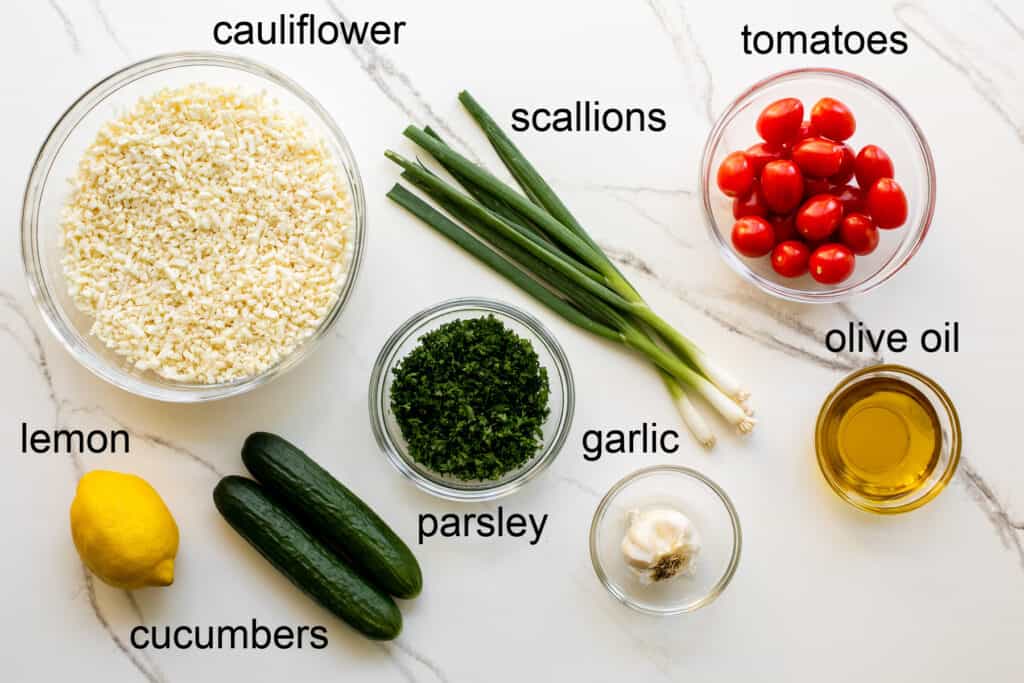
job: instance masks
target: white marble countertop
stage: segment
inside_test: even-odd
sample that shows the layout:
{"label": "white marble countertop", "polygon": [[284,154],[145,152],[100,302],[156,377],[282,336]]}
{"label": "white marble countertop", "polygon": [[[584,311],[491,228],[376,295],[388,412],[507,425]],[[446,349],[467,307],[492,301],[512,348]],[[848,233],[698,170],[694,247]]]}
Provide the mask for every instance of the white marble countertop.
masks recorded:
{"label": "white marble countertop", "polygon": [[[4,14],[2,99],[6,142],[0,164],[0,204],[10,223],[0,255],[0,336],[5,474],[0,480],[0,525],[5,543],[0,580],[0,677],[5,681],[81,680],[186,682],[232,680],[475,682],[536,680],[905,681],[1020,681],[1024,614],[1024,470],[1015,439],[1017,381],[1024,380],[1019,281],[1023,250],[1014,203],[1024,165],[1024,12],[1012,2],[755,2],[528,0],[512,3],[339,0],[296,2],[51,0],[9,3]],[[16,225],[29,166],[54,120],[87,86],[128,63],[163,52],[212,48],[211,29],[218,19],[272,18],[282,11],[408,21],[401,45],[385,48],[267,47],[238,50],[290,74],[317,97],[339,122],[354,148],[367,189],[370,245],[354,296],[330,339],[288,376],[247,395],[209,405],[169,405],[143,400],[106,385],[79,366],[47,331],[24,283]],[[247,433],[263,428],[293,437],[413,541],[418,513],[463,509],[420,493],[392,469],[373,441],[365,397],[371,365],[386,336],[411,314],[443,299],[467,295],[495,296],[535,312],[558,336],[573,363],[579,396],[573,434],[552,469],[502,505],[508,510],[551,515],[539,546],[508,540],[436,540],[415,548],[426,576],[423,597],[404,605],[405,631],[392,645],[367,642],[299,593],[225,526],[209,495],[219,475],[242,471],[238,448]],[[516,138],[659,311],[744,376],[756,393],[760,425],[749,440],[728,435],[710,455],[688,442],[676,456],[609,456],[594,464],[583,461],[579,438],[587,428],[631,428],[646,420],[683,429],[656,376],[642,362],[564,323],[388,202],[383,195],[397,174],[381,154],[386,147],[410,150],[400,131],[410,120],[447,130],[492,164],[488,148],[454,98],[466,86],[505,121],[513,106],[557,105],[579,99],[667,109],[670,128],[659,135],[524,135]],[[935,151],[940,196],[932,233],[911,265],[878,291],[840,306],[790,306],[764,297],[728,270],[706,237],[695,195],[697,160],[712,118],[744,87],[771,72],[803,65],[836,66],[861,73],[893,91],[916,116]],[[845,373],[880,358],[824,351],[824,332],[851,319],[911,331],[960,320],[963,346],[959,354],[886,356],[935,376],[956,400],[965,428],[964,459],[953,484],[933,504],[908,515],[884,518],[858,512],[836,499],[818,474],[812,447],[813,422],[823,397]],[[654,462],[679,462],[704,471],[730,492],[744,525],[744,553],[735,581],[714,605],[689,616],[661,620],[633,613],[607,596],[592,572],[585,539],[598,496],[625,473]],[[162,493],[180,524],[182,542],[174,587],[126,593],[89,578],[70,543],[67,514],[78,476],[92,468],[122,469],[144,476]],[[126,641],[133,625],[241,625],[254,618],[265,625],[327,624],[330,646],[321,651],[138,651]],[[742,55],[739,33],[744,23],[760,28],[907,30],[911,49],[903,56],[775,57]],[[20,455],[20,422],[40,427],[128,428],[134,436],[130,456]]]}

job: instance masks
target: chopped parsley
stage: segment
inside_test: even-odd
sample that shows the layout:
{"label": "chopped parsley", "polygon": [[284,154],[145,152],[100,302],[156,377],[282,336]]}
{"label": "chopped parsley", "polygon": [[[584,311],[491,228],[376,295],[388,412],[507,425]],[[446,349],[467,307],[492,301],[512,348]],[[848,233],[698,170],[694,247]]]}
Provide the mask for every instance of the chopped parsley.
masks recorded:
{"label": "chopped parsley", "polygon": [[542,427],[549,413],[549,382],[546,368],[542,367],[530,341],[520,337],[492,315],[449,322],[421,337],[419,345],[396,366],[391,391],[391,406],[413,459],[430,470],[462,480],[496,480],[527,463],[543,445]]}

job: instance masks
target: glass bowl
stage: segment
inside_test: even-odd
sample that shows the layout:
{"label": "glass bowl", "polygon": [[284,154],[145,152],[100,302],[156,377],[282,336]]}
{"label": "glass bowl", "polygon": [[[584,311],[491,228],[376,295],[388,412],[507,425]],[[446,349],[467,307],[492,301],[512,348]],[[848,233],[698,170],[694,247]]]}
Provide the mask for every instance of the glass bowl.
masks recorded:
{"label": "glass bowl", "polygon": [[[744,92],[726,109],[713,128],[704,149],[699,173],[706,225],[723,258],[737,273],[767,293],[786,300],[813,303],[835,302],[871,290],[885,282],[906,265],[919,248],[930,226],[935,206],[935,170],[931,152],[922,132],[910,115],[894,97],[874,83],[858,75],[833,69],[798,69],[777,74],[758,82]],[[895,230],[880,230],[880,242],[873,254],[856,257],[856,269],[849,279],[836,285],[820,284],[806,274],[798,278],[785,278],[774,272],[768,257],[753,259],[740,256],[731,245],[732,199],[719,192],[715,178],[720,163],[729,152],[745,149],[759,140],[755,127],[756,119],[765,106],[783,97],[798,97],[804,102],[806,116],[816,100],[827,96],[839,99],[850,107],[857,119],[857,133],[848,141],[855,152],[864,144],[878,144],[893,158],[896,179],[905,191],[908,201],[908,216],[904,225]]]}
{"label": "glass bowl", "polygon": [[[598,578],[611,595],[632,609],[648,614],[666,616],[692,612],[711,603],[723,592],[735,573],[741,555],[742,537],[739,518],[731,500],[719,486],[701,473],[683,466],[662,465],[642,469],[627,476],[614,485],[599,503],[590,528],[589,545],[593,568]],[[620,544],[627,530],[627,517],[630,510],[651,508],[655,506],[668,506],[681,512],[691,520],[703,545],[695,559],[693,575],[681,575],[659,583],[644,585],[627,565],[621,553]]]}
{"label": "glass bowl", "polygon": [[[895,514],[917,509],[938,496],[954,475],[960,459],[962,435],[958,414],[951,400],[941,387],[927,376],[904,366],[885,364],[862,369],[849,375],[840,382],[824,401],[816,423],[815,442],[818,464],[824,478],[839,497],[859,509],[880,514]],[[881,497],[868,497],[843,485],[826,461],[827,440],[829,436],[825,427],[826,418],[831,408],[859,383],[877,378],[888,378],[906,382],[928,401],[938,419],[941,441],[937,463],[928,477],[921,485],[901,496]]]}
{"label": "glass bowl", "polygon": [[[22,256],[29,287],[48,327],[79,362],[96,375],[121,388],[144,397],[173,402],[196,402],[217,399],[245,392],[284,373],[308,355],[336,321],[349,297],[363,256],[365,235],[365,204],[362,183],[354,157],[340,129],[323,107],[295,82],[275,70],[245,58],[212,53],[193,52],[168,54],[148,59],[114,73],[87,90],[58,120],[38,152],[25,190],[21,226]],[[264,91],[278,100],[282,108],[300,114],[323,138],[336,159],[349,187],[352,216],[351,233],[353,247],[347,274],[336,301],[315,332],[281,360],[259,374],[219,384],[204,384],[170,381],[150,371],[139,371],[89,333],[93,318],[79,311],[68,295],[61,260],[59,215],[69,196],[73,177],[81,156],[103,124],[130,108],[140,98],[164,88],[181,86],[198,81],[220,86],[237,86],[249,92]]]}
{"label": "glass bowl", "polygon": [[[436,496],[457,501],[480,501],[496,499],[513,493],[544,471],[557,457],[570,431],[575,405],[574,381],[568,361],[561,347],[552,335],[536,318],[507,304],[493,300],[474,298],[461,298],[440,303],[419,313],[407,321],[388,339],[380,353],[372,370],[369,393],[369,407],[372,426],[378,443],[396,469],[421,489]],[[493,314],[511,331],[531,342],[542,367],[547,369],[550,388],[549,401],[550,413],[542,428],[543,444],[533,458],[519,468],[494,481],[465,481],[433,472],[415,461],[411,456],[391,407],[391,391],[394,367],[417,346],[422,336],[446,323],[459,319],[482,317]]]}

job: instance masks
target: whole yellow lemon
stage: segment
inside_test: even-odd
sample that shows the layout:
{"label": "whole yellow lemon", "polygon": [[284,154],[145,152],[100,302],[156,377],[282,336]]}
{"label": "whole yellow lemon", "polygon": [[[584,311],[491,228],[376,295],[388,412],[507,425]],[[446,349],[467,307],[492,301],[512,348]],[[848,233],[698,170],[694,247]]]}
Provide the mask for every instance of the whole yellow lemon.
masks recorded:
{"label": "whole yellow lemon", "polygon": [[113,471],[93,470],[80,479],[70,510],[71,533],[76,547],[85,565],[104,582],[118,588],[133,589],[148,586],[165,586],[173,583],[175,559],[179,543],[179,530],[166,504],[153,487],[138,476]]}

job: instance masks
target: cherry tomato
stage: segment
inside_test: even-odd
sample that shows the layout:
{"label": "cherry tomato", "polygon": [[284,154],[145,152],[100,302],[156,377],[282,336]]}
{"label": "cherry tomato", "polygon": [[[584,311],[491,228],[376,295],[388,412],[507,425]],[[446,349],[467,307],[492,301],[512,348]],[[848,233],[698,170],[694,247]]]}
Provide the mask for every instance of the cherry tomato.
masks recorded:
{"label": "cherry tomato", "polygon": [[849,182],[853,178],[855,170],[855,155],[850,145],[842,144],[842,159],[839,170],[827,179],[834,185],[843,185]]}
{"label": "cherry tomato", "polygon": [[864,193],[860,188],[852,185],[834,186],[829,192],[838,198],[844,206],[844,213],[862,212],[865,206]]}
{"label": "cherry tomato", "polygon": [[870,188],[867,194],[867,210],[879,228],[892,229],[901,226],[906,220],[908,213],[908,206],[906,197],[902,189],[896,181],[890,178],[879,178]]}
{"label": "cherry tomato", "polygon": [[759,175],[765,164],[769,162],[783,158],[783,147],[764,142],[759,142],[747,148],[744,152],[752,166],[755,175]]}
{"label": "cherry tomato", "polygon": [[796,208],[803,196],[804,184],[802,174],[796,164],[788,160],[778,160],[767,163],[761,173],[761,189],[765,202],[772,211],[779,214],[784,214]]}
{"label": "cherry tomato", "polygon": [[829,193],[832,187],[832,183],[828,179],[824,178],[804,177],[804,197],[808,198],[812,196],[825,193]]}
{"label": "cherry tomato", "polygon": [[772,215],[767,219],[772,226],[777,244],[782,242],[799,239],[799,234],[796,229],[795,224],[795,215],[791,213],[784,215]]}
{"label": "cherry tomato", "polygon": [[803,106],[800,100],[795,98],[785,98],[772,103],[763,110],[757,120],[756,127],[758,133],[764,141],[776,144],[782,144],[792,139],[798,132],[803,119]]}
{"label": "cherry tomato", "polygon": [[774,247],[771,256],[772,268],[779,274],[785,277],[797,277],[807,272],[810,255],[810,248],[805,244],[797,240],[782,241]]}
{"label": "cherry tomato", "polygon": [[855,257],[853,253],[846,245],[831,243],[819,247],[810,255],[809,268],[811,276],[817,281],[824,284],[837,284],[847,279],[853,272],[855,265]]}
{"label": "cherry tomato", "polygon": [[866,191],[880,178],[894,178],[894,168],[892,160],[883,149],[875,145],[867,145],[860,150],[856,157],[855,164],[855,174],[859,186]]}
{"label": "cherry tomato", "polygon": [[853,114],[845,104],[833,98],[826,97],[819,100],[812,108],[810,118],[813,131],[818,135],[837,141],[843,141],[851,137],[856,129],[856,123]]}
{"label": "cherry tomato", "polygon": [[837,174],[841,167],[843,159],[843,145],[821,137],[811,137],[802,140],[794,145],[792,152],[792,159],[800,168],[805,175],[825,178]]}
{"label": "cherry tomato", "polygon": [[736,221],[733,227],[731,238],[734,246],[739,253],[748,257],[760,257],[770,253],[775,243],[774,233],[770,224],[763,218],[756,216],[747,216]]}
{"label": "cherry tomato", "polygon": [[742,197],[736,197],[733,201],[733,215],[736,220],[745,216],[758,216],[765,217],[768,212],[768,208],[764,201],[759,185],[756,180],[748,193]]}
{"label": "cherry tomato", "polygon": [[720,165],[717,175],[717,182],[720,189],[725,195],[732,197],[743,196],[751,187],[755,178],[752,166],[743,152],[739,151],[728,154]]}
{"label": "cherry tomato", "polygon": [[812,241],[826,239],[836,228],[843,217],[843,208],[841,202],[834,196],[830,194],[819,194],[810,198],[801,206],[796,215],[796,230],[807,239]]}
{"label": "cherry tomato", "polygon": [[872,219],[867,215],[860,213],[852,213],[845,216],[840,224],[839,233],[840,240],[857,255],[866,255],[872,253],[879,243],[879,233]]}

